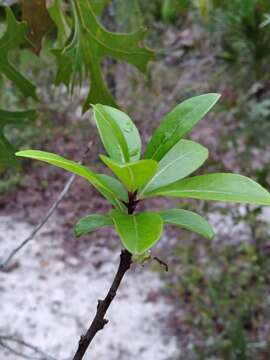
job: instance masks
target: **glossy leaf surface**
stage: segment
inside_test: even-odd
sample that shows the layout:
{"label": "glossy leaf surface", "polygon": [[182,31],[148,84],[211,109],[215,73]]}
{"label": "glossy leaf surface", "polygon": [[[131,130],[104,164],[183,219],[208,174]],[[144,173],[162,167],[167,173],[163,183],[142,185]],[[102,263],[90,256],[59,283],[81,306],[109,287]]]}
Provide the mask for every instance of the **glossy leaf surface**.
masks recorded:
{"label": "glossy leaf surface", "polygon": [[211,226],[204,218],[197,214],[191,211],[180,209],[169,209],[161,212],[160,211],[160,215],[165,223],[172,224],[197,233],[205,237],[210,239],[214,237],[214,232]]}
{"label": "glossy leaf surface", "polygon": [[17,157],[18,156],[35,159],[42,161],[66,170],[82,177],[89,181],[97,190],[115,206],[120,209],[124,208],[123,204],[119,201],[117,193],[116,195],[113,188],[112,190],[108,185],[108,182],[102,180],[102,176],[93,172],[85,166],[77,163],[73,161],[65,159],[64,157],[51,153],[42,151],[34,150],[24,150],[16,153]]}
{"label": "glossy leaf surface", "polygon": [[77,237],[82,236],[99,228],[113,225],[113,222],[110,216],[96,214],[92,214],[87,216],[80,219],[76,224],[74,230],[75,234]]}
{"label": "glossy leaf surface", "polygon": [[113,172],[122,182],[126,186],[129,191],[133,191],[138,189],[147,183],[153,176],[156,173],[158,164],[152,160],[140,160],[136,162],[129,163],[123,164],[118,163],[105,156],[101,155],[102,160]]}
{"label": "glossy leaf surface", "polygon": [[163,118],[160,125],[154,133],[146,149],[144,158],[151,158],[158,161],[185,135],[199,122],[216,103],[220,97],[220,94],[211,93],[194,97],[184,101],[178,105]]}
{"label": "glossy leaf surface", "polygon": [[94,115],[101,139],[107,152],[111,159],[122,162],[129,162],[139,160],[141,151],[141,141],[139,133],[136,127],[128,115],[121,111],[112,107],[99,104],[94,106]]}
{"label": "glossy leaf surface", "polygon": [[116,210],[112,210],[111,214],[116,230],[125,248],[133,254],[142,254],[151,248],[159,239],[161,235],[163,228],[163,221],[160,215],[156,213],[148,212],[139,213],[139,214],[130,215],[120,212]]}
{"label": "glossy leaf surface", "polygon": [[165,187],[152,192],[149,196],[154,196],[156,195],[172,197],[183,197],[197,199],[230,202],[255,204],[260,205],[270,205],[270,193],[260,185],[254,181],[244,176],[236,174],[226,173],[213,173],[215,174],[210,174],[193,177],[181,180]]}
{"label": "glossy leaf surface", "polygon": [[143,189],[140,194],[142,195],[164,186],[170,184],[187,176],[196,170],[204,163],[208,156],[208,150],[201,145],[195,142],[188,140],[181,140],[169,150],[167,154],[162,158],[158,165],[158,168],[156,173],[146,185]]}

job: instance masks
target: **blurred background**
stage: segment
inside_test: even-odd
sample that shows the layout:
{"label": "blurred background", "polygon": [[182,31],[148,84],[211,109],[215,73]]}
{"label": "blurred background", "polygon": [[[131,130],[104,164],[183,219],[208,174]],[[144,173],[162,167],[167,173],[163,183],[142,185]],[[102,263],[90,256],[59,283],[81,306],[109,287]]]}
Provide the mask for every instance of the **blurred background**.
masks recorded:
{"label": "blurred background", "polygon": [[[156,57],[149,65],[146,76],[130,65],[107,58],[103,62],[103,73],[118,104],[135,121],[145,144],[163,116],[178,103],[192,96],[210,92],[220,92],[223,98],[189,136],[209,148],[210,157],[202,172],[230,171],[249,176],[270,190],[270,0],[113,0],[108,2],[99,17],[104,26],[111,31],[131,32],[143,26],[147,28],[145,44],[155,51]],[[153,252],[169,264],[169,273],[153,262],[141,269],[137,266],[128,275],[108,317],[112,320],[98,337],[86,358],[112,359],[199,360],[209,359],[228,360],[270,360],[270,209],[241,205],[158,199],[149,204],[149,208],[166,208],[172,204],[188,209],[196,210],[209,219],[216,232],[214,240],[210,241],[178,229],[167,227],[165,234]],[[74,351],[80,335],[86,329],[90,315],[94,313],[97,299],[103,296],[110,283],[112,274],[117,265],[120,243],[112,230],[102,230],[78,240],[73,233],[73,226],[78,218],[97,211],[106,212],[109,206],[83,179],[76,180],[39,236],[11,261],[8,268],[0,272],[0,358],[18,360],[22,354],[33,357],[33,349],[12,340],[14,336],[48,352],[58,359],[68,359]],[[32,148],[55,152],[76,161],[81,159],[88,144],[92,144],[84,162],[97,171],[103,167],[97,155],[103,152],[90,111],[82,115],[82,108],[89,86],[87,82],[75,87],[72,96],[65,86],[55,86],[56,63],[51,51],[56,35],[52,32],[43,39],[42,49],[38,57],[26,48],[10,52],[10,59],[17,68],[37,85],[39,104],[26,98],[0,73],[0,108],[15,110],[35,107],[39,114],[35,122],[5,126],[5,135],[15,148]],[[22,241],[43,218],[68,179],[68,173],[33,161],[23,160],[19,166],[6,168],[0,175],[0,259],[4,259],[11,249]],[[5,9],[0,6],[0,35],[5,31]],[[11,8],[20,19],[20,7],[15,1]],[[37,354],[36,359],[50,359]],[[11,337],[4,343],[3,336]]]}

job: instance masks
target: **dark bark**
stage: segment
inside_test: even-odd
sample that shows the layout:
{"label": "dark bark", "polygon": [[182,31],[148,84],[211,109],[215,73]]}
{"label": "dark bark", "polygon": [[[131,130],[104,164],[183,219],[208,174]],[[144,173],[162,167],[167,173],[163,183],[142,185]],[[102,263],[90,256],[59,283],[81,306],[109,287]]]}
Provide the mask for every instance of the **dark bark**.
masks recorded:
{"label": "dark bark", "polygon": [[[118,269],[111,286],[104,300],[98,300],[98,302],[96,314],[92,322],[85,335],[81,336],[79,343],[78,348],[73,360],[82,360],[87,350],[93,339],[98,332],[104,328],[108,321],[105,317],[107,311],[112,302],[116,295],[118,289],[123,278],[125,274],[129,269],[131,265],[132,261],[132,254],[127,250],[122,250],[120,256],[120,261]],[[133,192],[129,192],[128,197],[128,202],[124,204],[126,205],[128,214],[132,214],[135,210],[139,200],[137,200],[137,191]]]}
{"label": "dark bark", "polygon": [[99,300],[98,303],[96,314],[90,326],[85,335],[81,336],[78,348],[73,360],[82,360],[87,350],[93,339],[98,332],[104,328],[104,327],[109,321],[104,317],[110,305],[115,297],[120,284],[125,274],[129,269],[132,262],[132,255],[126,250],[122,250],[120,257],[120,261],[118,269],[112,284],[104,300]]}

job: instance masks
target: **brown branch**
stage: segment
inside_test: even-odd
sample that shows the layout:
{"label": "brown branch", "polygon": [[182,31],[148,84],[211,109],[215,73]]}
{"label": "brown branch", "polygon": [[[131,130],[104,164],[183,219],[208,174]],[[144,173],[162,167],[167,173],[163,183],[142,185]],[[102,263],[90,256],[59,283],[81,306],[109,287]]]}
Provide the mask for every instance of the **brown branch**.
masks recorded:
{"label": "brown branch", "polygon": [[[129,270],[132,263],[132,254],[127,250],[122,250],[120,256],[120,261],[118,269],[111,286],[104,300],[98,300],[96,314],[92,322],[85,335],[81,336],[79,343],[78,348],[74,356],[73,360],[82,360],[87,350],[93,339],[98,332],[104,328],[104,327],[108,322],[108,320],[104,318],[108,309],[115,297],[118,289],[123,278],[126,272]],[[133,214],[139,201],[137,199],[137,191],[133,192],[129,192],[128,197],[128,202],[126,203],[128,214]]]}
{"label": "brown branch", "polygon": [[119,265],[118,270],[115,276],[112,284],[104,300],[99,300],[98,302],[96,314],[90,326],[85,335],[81,336],[78,348],[73,360],[82,360],[87,350],[93,339],[98,332],[104,328],[104,327],[108,322],[108,320],[104,318],[107,311],[112,302],[115,297],[120,284],[125,274],[129,269],[131,265],[132,261],[132,255],[126,250],[122,250],[120,257],[120,261]]}

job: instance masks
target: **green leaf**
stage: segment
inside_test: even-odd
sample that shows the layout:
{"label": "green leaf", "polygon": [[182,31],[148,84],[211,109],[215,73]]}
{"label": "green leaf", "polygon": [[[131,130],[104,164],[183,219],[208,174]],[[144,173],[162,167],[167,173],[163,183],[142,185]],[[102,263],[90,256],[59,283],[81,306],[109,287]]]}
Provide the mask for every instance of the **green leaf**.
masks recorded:
{"label": "green leaf", "polygon": [[270,193],[260,185],[251,179],[241,175],[228,173],[213,173],[215,174],[210,174],[198,176],[181,180],[165,187],[155,190],[147,196],[155,196],[182,197],[197,199],[219,201],[230,202],[245,203],[261,205],[270,205]]}
{"label": "green leaf", "polygon": [[101,15],[103,11],[106,6],[111,1],[109,0],[91,0],[91,5],[93,10],[96,15]]}
{"label": "green leaf", "polygon": [[146,184],[153,176],[156,172],[158,164],[153,160],[140,160],[136,162],[129,163],[123,164],[118,163],[105,156],[101,155],[102,160],[113,172],[122,182],[126,186],[129,191],[133,191],[137,190]]}
{"label": "green leaf", "polygon": [[74,230],[75,234],[77,237],[82,236],[99,228],[113,225],[113,223],[112,219],[108,216],[104,215],[93,214],[82,218],[76,223]]}
{"label": "green leaf", "polygon": [[157,172],[145,186],[139,194],[142,195],[169,184],[181,179],[187,176],[193,172],[202,165],[208,156],[208,150],[204,147],[197,143],[189,140],[180,140],[177,144],[173,146],[161,160],[159,163]]}
{"label": "green leaf", "polygon": [[19,72],[17,70],[9,61],[9,52],[13,50],[18,49],[20,45],[27,42],[26,33],[27,35],[27,27],[26,23],[18,23],[11,9],[7,7],[5,10],[6,11],[7,27],[6,31],[0,40],[0,50],[1,54],[0,59],[0,73],[3,73],[8,79],[12,81],[25,96],[29,96],[37,100],[37,97],[35,91],[35,86]]}
{"label": "green leaf", "polygon": [[126,189],[120,181],[115,178],[105,174],[98,174],[99,177],[103,184],[110,188],[119,199],[125,202],[129,201],[128,200],[128,194]]}
{"label": "green leaf", "polygon": [[34,121],[36,119],[37,115],[36,111],[32,110],[26,111],[7,111],[0,109],[0,173],[10,166],[15,166],[18,164],[16,159],[14,155],[15,149],[5,136],[4,131],[5,126],[10,125],[22,126]]}
{"label": "green leaf", "polygon": [[98,182],[96,174],[83,165],[77,163],[73,161],[65,159],[65,158],[56,154],[43,151],[35,150],[24,150],[16,153],[15,155],[18,156],[40,160],[66,170],[82,177],[86,179],[92,183]]}
{"label": "green leaf", "polygon": [[94,116],[101,140],[107,152],[112,159],[122,163],[128,162],[128,148],[127,143],[124,136],[116,122],[104,112],[102,105],[95,105],[94,108]]}
{"label": "green leaf", "polygon": [[112,159],[121,162],[136,161],[140,159],[141,147],[141,141],[139,133],[136,127],[128,115],[121,111],[112,107],[98,104],[94,106],[94,115],[101,139],[107,152]]}
{"label": "green leaf", "polygon": [[58,66],[58,71],[56,79],[56,84],[62,83],[73,88],[77,80],[81,81],[84,75],[88,75],[91,80],[91,87],[84,105],[84,111],[88,110],[91,104],[95,104],[99,103],[116,106],[114,99],[103,79],[101,63],[104,57],[109,57],[130,63],[137,67],[141,71],[146,71],[147,64],[153,57],[153,52],[140,46],[146,32],[142,29],[134,33],[128,34],[113,33],[108,31],[100,24],[95,16],[90,0],[79,0],[72,2],[72,10],[74,21],[74,27],[73,36],[69,39],[64,47],[53,51],[57,58]]}
{"label": "green leaf", "polygon": [[143,26],[144,26],[144,15],[142,14],[141,7],[138,0],[128,0],[130,1],[122,0],[117,0],[115,3],[115,17],[117,20],[117,25],[120,30],[120,31],[127,32],[131,32],[135,31]]}
{"label": "green leaf", "polygon": [[108,185],[108,180],[104,182],[104,176],[95,173],[85,166],[77,163],[73,161],[65,159],[64,157],[52,153],[36,150],[25,150],[23,151],[19,151],[14,155],[39,160],[51,164],[75,174],[80,176],[84,178],[90,182],[103,196],[115,206],[119,209],[124,209],[125,207],[118,198],[118,195],[114,192],[115,188],[111,189]]}
{"label": "green leaf", "polygon": [[211,93],[191,98],[179,104],[162,119],[160,125],[154,133],[146,149],[144,158],[151,158],[158,161],[185,135],[198,123],[215,104],[221,96],[219,94]]}
{"label": "green leaf", "polygon": [[156,213],[150,212],[146,212],[133,215],[129,215],[116,210],[112,210],[111,214],[116,230],[124,246],[127,250],[133,254],[137,255],[142,254],[152,247],[159,239],[161,235],[163,228],[163,221],[160,215]]}
{"label": "green leaf", "polygon": [[159,212],[165,224],[166,223],[179,226],[183,228],[199,234],[207,238],[212,239],[214,235],[214,232],[211,226],[204,218],[197,214],[193,212],[187,210],[179,209],[170,209],[165,211]]}
{"label": "green leaf", "polygon": [[62,0],[54,0],[48,7],[48,12],[52,20],[53,20],[57,27],[57,46],[59,47],[63,47],[70,33],[70,29],[66,16],[62,7]]}

